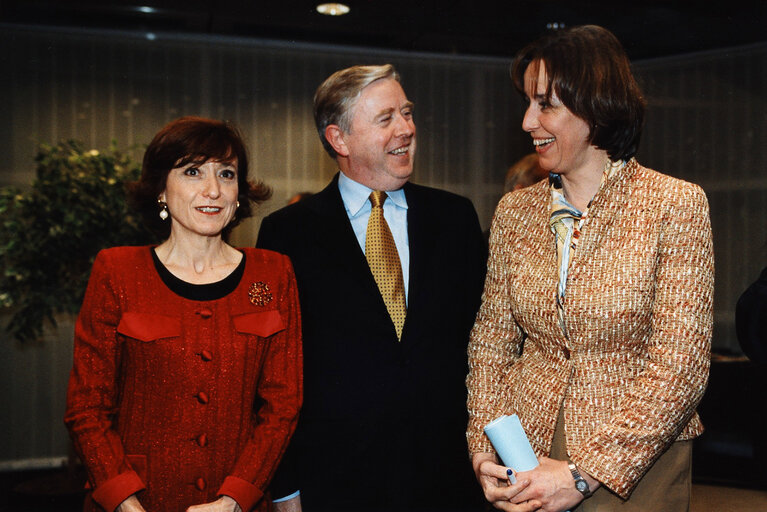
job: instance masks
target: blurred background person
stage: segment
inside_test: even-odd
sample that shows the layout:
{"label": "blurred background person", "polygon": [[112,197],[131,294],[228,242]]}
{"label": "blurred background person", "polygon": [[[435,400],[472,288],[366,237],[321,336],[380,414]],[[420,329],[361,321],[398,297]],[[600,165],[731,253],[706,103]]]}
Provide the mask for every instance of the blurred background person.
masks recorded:
{"label": "blurred background person", "polygon": [[[688,511],[692,440],[704,430],[695,409],[704,392],[709,373],[713,291],[713,251],[707,198],[699,187],[643,167],[634,159],[643,123],[644,102],[621,44],[607,29],[587,25],[550,33],[520,51],[512,67],[513,83],[529,102],[521,126],[530,134],[542,168],[553,174],[551,183],[545,181],[502,197],[492,224],[488,270],[482,304],[470,339],[468,379],[470,424],[467,432],[474,470],[488,500],[501,510],[588,511]],[[501,466],[482,428],[499,415],[517,413],[541,464],[537,468],[517,475],[518,484],[509,485],[505,468]]]}
{"label": "blurred background person", "polygon": [[165,240],[158,246],[118,247],[101,251],[96,258],[75,331],[74,363],[69,383],[65,421],[87,473],[91,491],[86,498],[85,510],[169,512],[184,511],[245,511],[268,508],[263,494],[293,431],[301,401],[301,327],[295,280],[289,258],[269,251],[232,248],[222,236],[251,213],[251,202],[259,203],[271,195],[262,183],[248,182],[248,160],[240,135],[227,123],[188,116],[167,124],[154,138],[145,152],[141,178],[130,190],[132,201],[150,226]]}
{"label": "blurred background person", "polygon": [[513,164],[508,170],[505,177],[504,188],[504,193],[506,193],[530,186],[547,177],[549,173],[540,166],[537,153],[530,153]]}
{"label": "blurred background person", "polygon": [[[538,155],[534,152],[523,157],[513,164],[507,171],[504,183],[504,194],[530,186],[539,181],[547,177],[548,173],[540,167],[538,160]],[[489,241],[490,233],[489,228],[483,232],[486,243]]]}
{"label": "blurred background person", "polygon": [[308,198],[312,196],[314,194],[310,192],[300,192],[290,197],[287,203],[289,205],[293,204]]}

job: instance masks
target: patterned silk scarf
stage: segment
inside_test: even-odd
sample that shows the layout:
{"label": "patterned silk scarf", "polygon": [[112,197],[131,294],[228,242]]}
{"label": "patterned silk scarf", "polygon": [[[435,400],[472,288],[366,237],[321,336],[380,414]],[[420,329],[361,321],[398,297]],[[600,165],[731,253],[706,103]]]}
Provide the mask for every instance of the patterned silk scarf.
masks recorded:
{"label": "patterned silk scarf", "polygon": [[564,196],[561,188],[556,188],[552,182],[551,193],[551,206],[550,225],[556,241],[557,253],[557,267],[559,271],[559,278],[557,292],[557,297],[564,298],[565,292],[568,268],[571,254],[576,248],[580,235],[580,230],[588,215],[588,207],[583,213],[568,202]]}
{"label": "patterned silk scarf", "polygon": [[[550,226],[556,241],[557,254],[558,284],[556,294],[556,301],[559,318],[563,333],[567,336],[564,312],[564,301],[566,289],[569,264],[572,259],[586,221],[593,199],[589,201],[586,209],[582,212],[568,202],[564,195],[560,177],[553,173],[550,177],[551,204]],[[608,160],[602,174],[599,190],[603,187],[606,181],[625,165],[625,161],[612,161]]]}

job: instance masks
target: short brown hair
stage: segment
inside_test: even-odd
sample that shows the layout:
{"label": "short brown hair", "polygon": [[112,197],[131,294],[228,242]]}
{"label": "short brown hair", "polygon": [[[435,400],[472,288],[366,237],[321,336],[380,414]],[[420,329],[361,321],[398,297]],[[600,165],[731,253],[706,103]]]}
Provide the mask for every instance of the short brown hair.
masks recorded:
{"label": "short brown hair", "polygon": [[237,162],[238,188],[238,200],[240,204],[236,211],[234,218],[224,230],[225,235],[242,220],[252,215],[251,201],[257,204],[271,197],[271,189],[261,182],[252,182],[248,180],[248,163],[247,152],[239,132],[229,123],[205,118],[188,116],[180,118],[169,123],[158,132],[148,146],[144,155],[140,180],[128,185],[128,197],[130,205],[141,214],[147,227],[163,238],[167,238],[170,233],[170,223],[159,218],[158,196],[165,190],[168,176],[171,170],[193,162],[201,164],[211,160],[227,163]]}
{"label": "short brown hair", "polygon": [[332,124],[338,125],[344,132],[348,133],[351,123],[351,110],[363,89],[376,80],[385,79],[393,79],[399,82],[400,78],[394,67],[390,64],[371,66],[355,66],[335,72],[322,83],[317,90],[314,97],[314,119],[323,146],[333,159],[337,156],[335,151],[325,137],[325,129]]}
{"label": "short brown hair", "polygon": [[511,75],[514,85],[524,95],[524,75],[530,64],[536,80],[539,66],[544,65],[548,82],[546,90],[546,101],[550,100],[553,91],[571,112],[586,122],[590,128],[589,142],[600,149],[606,150],[611,160],[629,160],[637,151],[644,119],[645,102],[640,89],[631,72],[629,60],[619,41],[610,31],[596,25],[586,25],[550,32],[521,50],[516,56],[511,69]]}

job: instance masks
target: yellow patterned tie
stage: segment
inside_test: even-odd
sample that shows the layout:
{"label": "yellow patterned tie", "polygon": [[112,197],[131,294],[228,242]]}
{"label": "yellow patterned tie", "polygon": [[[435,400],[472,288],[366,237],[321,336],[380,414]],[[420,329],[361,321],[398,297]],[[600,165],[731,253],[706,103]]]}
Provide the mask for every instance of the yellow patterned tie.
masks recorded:
{"label": "yellow patterned tie", "polygon": [[373,191],[369,198],[372,206],[366,233],[365,255],[373,275],[395,327],[398,339],[400,341],[406,315],[406,305],[404,285],[401,265],[394,240],[383,213],[383,204],[387,197],[386,191]]}

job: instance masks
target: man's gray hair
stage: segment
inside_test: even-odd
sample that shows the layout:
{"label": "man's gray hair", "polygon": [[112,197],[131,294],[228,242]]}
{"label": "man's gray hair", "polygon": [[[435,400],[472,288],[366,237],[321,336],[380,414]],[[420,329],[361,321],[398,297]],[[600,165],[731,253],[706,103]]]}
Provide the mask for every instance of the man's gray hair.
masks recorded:
{"label": "man's gray hair", "polygon": [[322,144],[331,157],[335,158],[337,154],[325,137],[325,129],[332,124],[338,125],[345,133],[349,133],[351,122],[351,112],[363,89],[376,80],[389,79],[400,81],[400,76],[391,64],[374,66],[355,66],[335,72],[322,83],[317,90],[314,97],[314,119]]}

